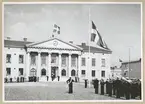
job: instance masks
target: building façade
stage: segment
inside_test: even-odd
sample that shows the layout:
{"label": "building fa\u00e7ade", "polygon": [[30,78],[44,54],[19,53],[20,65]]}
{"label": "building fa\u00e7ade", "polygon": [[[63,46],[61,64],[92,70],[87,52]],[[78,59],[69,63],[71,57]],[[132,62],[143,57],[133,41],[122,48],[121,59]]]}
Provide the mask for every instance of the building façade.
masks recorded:
{"label": "building fa\u00e7ade", "polygon": [[23,41],[18,41],[9,39],[5,39],[4,42],[4,68],[3,70],[4,78],[10,79],[11,77],[12,81],[17,81],[17,79],[23,77],[25,81],[29,81],[31,77],[35,76],[37,79],[37,81],[58,81],[58,77],[60,81],[66,81],[69,77],[76,78],[80,81],[87,79],[91,80],[95,78],[102,79],[107,79],[111,77],[110,62],[111,55],[112,51],[109,49],[105,49],[101,47],[98,47],[90,46],[90,54],[89,51],[89,46],[84,43],[80,45],[76,45],[71,42],[66,42],[58,38],[51,38],[49,39],[44,41],[38,42],[28,42],[27,40]]}

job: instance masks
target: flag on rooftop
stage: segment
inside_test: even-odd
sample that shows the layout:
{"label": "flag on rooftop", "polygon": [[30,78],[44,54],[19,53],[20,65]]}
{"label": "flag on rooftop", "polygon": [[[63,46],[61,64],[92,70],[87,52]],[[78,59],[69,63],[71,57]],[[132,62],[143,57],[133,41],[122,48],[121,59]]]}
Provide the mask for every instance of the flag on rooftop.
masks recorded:
{"label": "flag on rooftop", "polygon": [[58,25],[54,24],[54,26],[53,33],[56,34],[60,34],[60,27]]}
{"label": "flag on rooftop", "polygon": [[94,42],[95,42],[95,39],[98,38],[99,40],[99,37],[97,35],[96,27],[94,23],[93,22],[92,20],[92,28],[91,37],[91,41]]}
{"label": "flag on rooftop", "polygon": [[123,62],[120,58],[119,61],[119,62]]}
{"label": "flag on rooftop", "polygon": [[108,47],[106,43],[102,38],[99,32],[96,27],[96,26],[92,20],[92,27],[91,36],[91,40],[92,42],[96,42],[97,44],[98,45],[103,48],[108,49]]}

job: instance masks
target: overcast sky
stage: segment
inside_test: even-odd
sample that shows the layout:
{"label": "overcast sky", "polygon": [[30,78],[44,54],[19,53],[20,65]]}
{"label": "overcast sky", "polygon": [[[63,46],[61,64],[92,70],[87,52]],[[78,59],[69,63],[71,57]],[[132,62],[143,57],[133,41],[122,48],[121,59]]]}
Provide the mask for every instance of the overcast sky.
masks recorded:
{"label": "overcast sky", "polygon": [[89,32],[88,34],[89,24],[88,26],[89,9],[90,7],[91,20],[93,20],[100,33],[110,49],[113,51],[111,61],[111,65],[118,65],[119,63],[119,59],[126,61],[129,59],[129,46],[131,50],[130,57],[131,55],[131,60],[138,60],[141,56],[141,5],[139,4],[94,4],[92,5],[80,4],[28,4],[5,4],[4,9],[4,37],[10,36],[13,40],[21,40],[25,37],[28,38],[28,41],[41,41],[48,39],[52,34],[53,28],[53,24],[56,24],[60,26],[60,38],[66,41],[72,41],[76,44],[80,44],[84,42],[88,43],[88,38]]}

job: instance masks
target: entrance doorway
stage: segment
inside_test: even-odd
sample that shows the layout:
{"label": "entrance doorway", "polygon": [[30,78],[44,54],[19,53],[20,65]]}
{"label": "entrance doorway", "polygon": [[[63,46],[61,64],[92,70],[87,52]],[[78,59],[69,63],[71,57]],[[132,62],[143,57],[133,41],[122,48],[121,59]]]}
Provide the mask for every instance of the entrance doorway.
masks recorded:
{"label": "entrance doorway", "polygon": [[36,82],[37,80],[36,73],[37,73],[36,69],[32,68],[30,71],[29,82]]}
{"label": "entrance doorway", "polygon": [[53,81],[57,76],[58,74],[57,73],[57,69],[59,68],[56,67],[52,67],[51,70],[51,77]]}

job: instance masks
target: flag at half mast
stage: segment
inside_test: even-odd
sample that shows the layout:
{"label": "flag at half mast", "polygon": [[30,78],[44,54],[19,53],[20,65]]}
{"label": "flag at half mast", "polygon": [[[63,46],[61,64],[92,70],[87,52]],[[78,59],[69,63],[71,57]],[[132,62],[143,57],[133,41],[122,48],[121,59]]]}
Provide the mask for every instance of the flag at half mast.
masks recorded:
{"label": "flag at half mast", "polygon": [[103,48],[108,49],[108,47],[104,40],[102,38],[99,32],[96,27],[96,26],[92,20],[92,25],[91,38],[91,42],[96,42],[97,44],[98,45]]}

